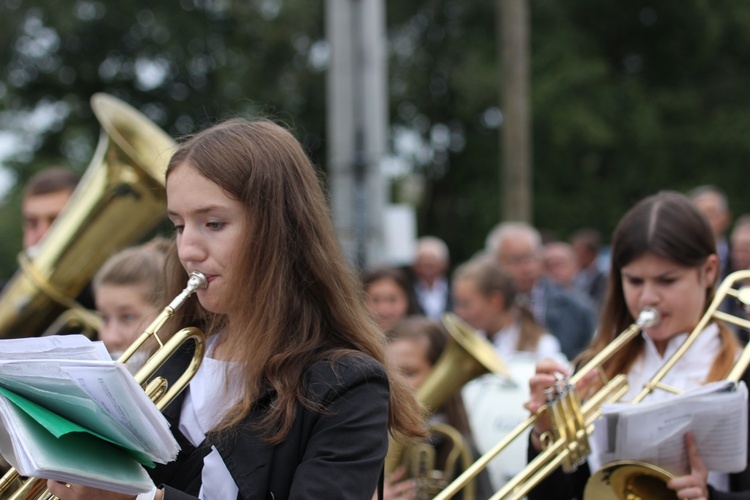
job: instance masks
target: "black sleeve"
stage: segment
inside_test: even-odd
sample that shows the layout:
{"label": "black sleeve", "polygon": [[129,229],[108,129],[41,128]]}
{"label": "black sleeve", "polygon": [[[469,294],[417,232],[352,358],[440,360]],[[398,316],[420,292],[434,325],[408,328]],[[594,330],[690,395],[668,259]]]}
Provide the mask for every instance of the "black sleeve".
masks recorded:
{"label": "black sleeve", "polygon": [[162,485],[160,488],[164,491],[163,500],[197,500],[197,497],[192,496],[171,487]]}
{"label": "black sleeve", "polygon": [[708,485],[709,493],[709,500],[745,500],[750,499],[750,490],[741,491],[733,492],[725,492],[716,490],[712,486]]}
{"label": "black sleeve", "polygon": [[331,499],[370,499],[377,488],[388,445],[388,413],[390,393],[388,380],[383,368],[373,363],[364,365],[352,364],[339,371],[341,385],[332,385],[326,396],[326,412],[314,415],[315,421],[306,444],[303,456],[295,471],[289,498],[294,499],[324,498]]}
{"label": "black sleeve", "polygon": [[[565,500],[582,499],[586,483],[591,474],[587,463],[583,463],[575,472],[565,474],[560,466],[553,473],[549,475],[528,493],[527,500]],[[539,454],[531,443],[531,436],[529,436],[527,456],[529,462],[536,458]]]}

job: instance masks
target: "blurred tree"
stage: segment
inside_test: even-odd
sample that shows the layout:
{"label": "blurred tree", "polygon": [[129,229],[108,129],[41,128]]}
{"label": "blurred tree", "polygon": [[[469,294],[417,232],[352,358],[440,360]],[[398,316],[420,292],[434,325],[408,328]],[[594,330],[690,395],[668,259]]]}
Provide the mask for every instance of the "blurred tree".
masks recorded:
{"label": "blurred tree", "polygon": [[[534,178],[534,224],[561,239],[582,225],[600,228],[606,240],[620,216],[637,200],[660,189],[686,190],[701,183],[714,183],[727,191],[734,213],[750,212],[750,202],[744,193],[743,171],[750,152],[750,59],[750,4],[727,1],[689,0],[672,5],[642,1],[609,4],[588,0],[564,2],[533,0],[531,7],[533,144]],[[495,128],[502,125],[502,112],[498,107],[499,75],[494,67],[495,31],[493,1],[463,2],[456,0],[426,0],[418,2],[390,2],[392,103],[391,118],[395,130],[408,130],[422,149],[413,158],[414,169],[427,179],[426,202],[419,206],[419,231],[444,237],[452,250],[457,263],[481,249],[487,232],[498,222],[498,143]]]}
{"label": "blurred tree", "polygon": [[[596,226],[607,238],[619,218],[638,199],[661,189],[685,190],[708,181],[727,190],[734,213],[750,212],[750,199],[744,195],[744,171],[750,148],[750,4],[725,0],[687,0],[677,3],[532,0],[531,7],[534,223],[561,239],[580,226]],[[191,132],[225,116],[267,113],[291,124],[316,161],[324,168],[325,82],[328,48],[324,38],[323,2],[304,0],[181,0],[172,2],[69,0],[0,0],[0,143],[10,137],[20,149],[10,165],[21,183],[40,167],[61,161],[83,170],[92,155],[99,130],[87,102],[92,93],[104,90],[133,104],[174,137]],[[487,231],[497,222],[500,190],[498,128],[502,126],[496,58],[495,1],[422,0],[387,2],[390,49],[389,76],[393,148],[411,175],[394,180],[394,192],[410,191],[417,204],[419,233],[438,235],[447,241],[458,263],[482,248]],[[0,217],[0,278],[16,267],[11,256],[20,249],[19,232],[7,219],[18,217],[14,196],[7,198]]]}
{"label": "blurred tree", "polygon": [[[0,0],[0,74],[5,75],[0,82],[0,127],[22,147],[6,166],[12,168],[20,186],[37,170],[53,163],[69,164],[82,171],[92,156],[99,132],[88,98],[96,92],[109,92],[136,107],[175,138],[196,131],[224,117],[268,115],[290,125],[316,161],[324,164],[324,73],[327,63],[327,45],[323,37],[323,12],[321,3],[302,0],[182,0],[178,2],[61,0],[52,3],[40,0]],[[0,277],[6,277],[15,269],[14,254],[20,250],[20,230],[4,232],[0,265]],[[6,199],[0,229],[19,224],[16,195]]]}

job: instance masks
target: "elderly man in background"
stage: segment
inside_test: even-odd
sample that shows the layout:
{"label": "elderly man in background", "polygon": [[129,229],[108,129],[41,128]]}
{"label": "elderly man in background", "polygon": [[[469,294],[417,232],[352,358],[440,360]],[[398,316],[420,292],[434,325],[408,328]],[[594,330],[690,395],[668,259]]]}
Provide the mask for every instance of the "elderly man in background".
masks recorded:
{"label": "elderly man in background", "polygon": [[519,291],[519,300],[531,310],[537,320],[558,338],[564,353],[568,359],[574,359],[589,343],[595,328],[595,312],[592,307],[543,276],[543,257],[541,236],[535,228],[523,222],[508,222],[500,224],[493,229],[486,240],[486,250],[515,281]]}
{"label": "elderly man in background", "polygon": [[426,316],[439,321],[444,313],[452,309],[450,288],[447,275],[450,261],[449,249],[444,241],[434,236],[425,236],[418,239],[416,246],[415,257],[410,269],[413,288],[419,303]]}
{"label": "elderly man in background", "polygon": [[694,188],[688,194],[691,200],[706,217],[714,234],[718,254],[721,266],[721,278],[725,277],[731,272],[734,267],[731,261],[731,251],[729,243],[727,239],[726,233],[731,223],[731,215],[727,198],[724,192],[715,186],[709,185],[705,185]]}

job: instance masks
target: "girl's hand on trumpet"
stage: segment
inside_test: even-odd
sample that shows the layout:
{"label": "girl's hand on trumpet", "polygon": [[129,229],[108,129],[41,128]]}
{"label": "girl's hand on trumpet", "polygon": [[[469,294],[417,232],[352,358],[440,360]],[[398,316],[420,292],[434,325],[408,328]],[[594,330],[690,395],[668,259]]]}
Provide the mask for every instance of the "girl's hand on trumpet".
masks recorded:
{"label": "girl's hand on trumpet", "polygon": [[[535,375],[529,378],[530,400],[523,406],[533,414],[537,414],[540,408],[547,403],[546,391],[555,385],[560,379],[569,377],[571,373],[570,369],[551,358],[547,358],[537,363],[535,367]],[[550,430],[551,426],[548,414],[545,412],[539,415],[532,430],[532,444],[537,451],[542,450],[541,435]],[[596,377],[596,372],[592,371],[581,379],[576,385],[576,391],[585,391]]]}
{"label": "girl's hand on trumpet", "polygon": [[704,500],[708,500],[709,496],[707,481],[708,472],[700,457],[691,432],[685,435],[685,441],[691,474],[674,478],[667,483],[668,487],[676,492],[678,499]]}

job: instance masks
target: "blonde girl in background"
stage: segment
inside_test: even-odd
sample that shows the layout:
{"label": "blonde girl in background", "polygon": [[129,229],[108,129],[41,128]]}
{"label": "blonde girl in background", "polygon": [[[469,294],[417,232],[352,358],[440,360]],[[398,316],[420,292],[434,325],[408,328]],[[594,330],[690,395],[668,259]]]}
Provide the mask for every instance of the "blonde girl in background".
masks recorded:
{"label": "blonde girl in background", "polygon": [[[97,313],[102,317],[102,326],[99,332],[99,340],[103,341],[113,359],[118,359],[132,343],[155,318],[163,306],[163,274],[167,241],[160,239],[142,245],[125,249],[111,256],[96,273],[92,282]],[[131,359],[128,365],[132,371],[136,370],[147,357],[147,353],[136,353],[141,359]]]}

